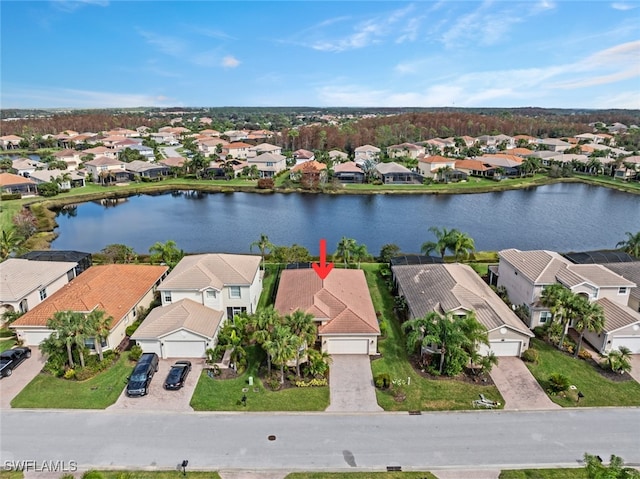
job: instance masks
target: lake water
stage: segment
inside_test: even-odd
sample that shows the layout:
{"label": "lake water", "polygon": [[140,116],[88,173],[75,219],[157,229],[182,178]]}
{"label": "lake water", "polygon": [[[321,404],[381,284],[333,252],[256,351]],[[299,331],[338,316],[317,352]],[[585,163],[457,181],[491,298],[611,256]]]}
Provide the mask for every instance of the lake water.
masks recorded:
{"label": "lake water", "polygon": [[545,249],[563,252],[613,248],[629,232],[640,232],[640,197],[610,189],[580,184],[559,183],[530,189],[478,194],[450,195],[344,195],[221,193],[177,192],[153,196],[145,195],[134,196],[110,206],[92,202],[78,205],[73,214],[58,214],[58,236],[51,249],[68,249],[95,252],[112,243],[122,243],[132,247],[139,253],[147,253],[150,246],[157,241],[173,240],[187,252],[219,252],[248,253],[250,243],[258,239],[261,233],[267,234],[272,243],[281,245],[301,244],[317,256],[319,238],[326,238],[328,251],[333,252],[342,235],[367,245],[370,254],[378,254],[384,243],[396,243],[406,252],[419,252],[421,244],[435,239],[428,228],[432,226],[456,228],[470,235],[475,240],[476,250],[497,250],[513,247],[524,250]]}

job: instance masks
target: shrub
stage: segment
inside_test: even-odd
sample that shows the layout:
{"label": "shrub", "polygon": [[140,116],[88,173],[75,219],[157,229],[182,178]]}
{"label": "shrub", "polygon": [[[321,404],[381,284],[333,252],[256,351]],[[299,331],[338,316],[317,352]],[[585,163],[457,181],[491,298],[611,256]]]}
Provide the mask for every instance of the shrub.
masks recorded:
{"label": "shrub", "polygon": [[64,378],[69,380],[74,379],[75,379],[76,375],[76,371],[73,369],[68,369],[64,374]]}
{"label": "shrub", "polygon": [[104,475],[101,472],[93,470],[88,470],[90,471],[86,471],[82,476],[82,479],[104,479]]}
{"label": "shrub", "polygon": [[257,184],[257,188],[262,189],[273,189],[274,187],[274,180],[270,178],[263,178],[258,180]]}
{"label": "shrub", "polygon": [[533,333],[534,333],[536,338],[540,339],[544,339],[546,335],[546,328],[543,326],[537,326],[533,329]]}
{"label": "shrub", "polygon": [[131,337],[135,332],[140,325],[142,321],[140,320],[136,320],[130,325],[126,328],[125,332],[126,336]]}
{"label": "shrub", "polygon": [[0,200],[4,201],[16,199],[21,199],[21,193],[15,193],[11,194],[3,194],[0,196]]}
{"label": "shrub", "polygon": [[326,378],[315,378],[308,381],[296,381],[295,383],[296,387],[315,387],[326,386],[328,383]]}
{"label": "shrub", "polygon": [[266,380],[267,387],[268,386],[271,390],[275,391],[279,389],[280,389],[281,385],[279,379],[275,378],[270,378]]}
{"label": "shrub", "polygon": [[530,348],[526,350],[525,350],[522,355],[522,359],[527,362],[533,363],[537,363],[539,359],[539,354],[537,350]]}
{"label": "shrub", "polygon": [[592,356],[590,352],[583,348],[583,350],[582,348],[578,354],[578,355],[581,359],[588,360],[592,359]]}
{"label": "shrub", "polygon": [[570,385],[570,381],[568,377],[562,374],[558,373],[554,373],[550,375],[548,380],[549,384],[549,389],[551,393],[556,394],[568,390]]}
{"label": "shrub", "polygon": [[390,387],[391,383],[391,379],[389,374],[387,373],[381,373],[377,375],[376,374],[374,381],[375,386],[380,389],[387,389]]}
{"label": "shrub", "polygon": [[386,322],[382,321],[379,323],[380,334],[382,338],[386,338],[387,336],[387,326]]}
{"label": "shrub", "polygon": [[141,347],[138,345],[134,345],[131,349],[128,354],[128,356],[131,361],[138,361],[143,352]]}

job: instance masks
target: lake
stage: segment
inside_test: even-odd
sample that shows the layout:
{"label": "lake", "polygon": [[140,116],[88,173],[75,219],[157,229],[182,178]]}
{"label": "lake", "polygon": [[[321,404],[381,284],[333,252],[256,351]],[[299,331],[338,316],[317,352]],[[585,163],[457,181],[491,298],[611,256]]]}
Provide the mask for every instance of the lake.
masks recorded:
{"label": "lake", "polygon": [[335,195],[299,194],[205,193],[190,191],[179,191],[164,194],[132,196],[119,202],[91,202],[81,204],[69,211],[58,214],[58,236],[51,248],[97,252],[109,244],[122,243],[132,247],[139,253],[147,253],[150,246],[157,241],[173,240],[188,253],[217,252],[248,253],[250,244],[263,233],[276,245],[301,244],[317,256],[319,238],[326,238],[328,251],[333,252],[342,235],[367,245],[370,254],[378,254],[384,243],[396,243],[406,252],[419,252],[423,242],[435,240],[428,230],[431,226],[456,228],[470,235],[475,240],[476,250],[497,250],[513,247],[523,250],[545,249],[563,252],[614,248],[617,242],[623,240],[627,231],[640,231],[640,197],[610,189],[581,184],[559,183],[524,190],[458,195]]}

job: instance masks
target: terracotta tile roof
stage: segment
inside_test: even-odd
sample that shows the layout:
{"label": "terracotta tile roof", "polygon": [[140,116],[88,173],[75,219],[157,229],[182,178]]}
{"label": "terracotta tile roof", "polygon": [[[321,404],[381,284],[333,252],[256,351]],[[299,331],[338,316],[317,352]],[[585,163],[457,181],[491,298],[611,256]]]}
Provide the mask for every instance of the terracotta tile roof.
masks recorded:
{"label": "terracotta tile roof", "polygon": [[492,169],[492,167],[485,165],[482,161],[478,160],[467,159],[463,160],[455,160],[455,169],[463,169],[479,171],[486,171]]}
{"label": "terracotta tile roof", "polygon": [[324,281],[320,279],[313,269],[284,270],[280,279],[275,305],[275,309],[281,314],[285,315],[290,314],[299,309],[313,315],[319,320],[330,320],[318,328],[320,335],[330,334],[334,335],[345,334],[379,334],[380,330],[363,271],[357,270],[333,269]]}
{"label": "terracotta tile roof", "polygon": [[334,166],[334,173],[360,173],[364,174],[362,169],[353,161],[342,163]]}
{"label": "terracotta tile roof", "polygon": [[224,146],[224,149],[233,149],[250,148],[252,145],[242,142],[234,142],[233,143],[229,143],[229,144]]}
{"label": "terracotta tile roof", "polygon": [[314,153],[308,150],[302,149],[297,149],[293,154],[295,158],[308,159],[312,158],[314,157]]}
{"label": "terracotta tile roof", "polygon": [[158,339],[178,330],[184,329],[211,339],[213,338],[224,316],[224,312],[215,310],[189,299],[183,299],[167,306],[157,307],[152,310],[132,336],[133,340]]}
{"label": "terracotta tile roof", "polygon": [[86,162],[85,161],[85,165],[98,166],[108,166],[113,165],[124,166],[125,163],[110,157],[103,156],[99,156],[94,159]]}
{"label": "terracotta tile roof", "polygon": [[187,161],[185,158],[181,157],[169,157],[158,161],[158,163],[163,164],[170,167],[182,167],[185,163]]}
{"label": "terracotta tile roof", "polygon": [[158,288],[160,290],[203,290],[210,287],[220,290],[226,285],[249,285],[253,282],[261,261],[261,257],[256,255],[220,254],[210,254],[188,255],[181,260]]}
{"label": "terracotta tile roof", "polygon": [[449,158],[437,155],[432,155],[434,156],[427,156],[421,157],[420,156],[419,161],[425,163],[450,163],[456,161],[455,158]]}
{"label": "terracotta tile roof", "polygon": [[304,163],[299,164],[293,167],[291,171],[295,172],[299,171],[304,173],[305,172],[313,173],[322,171],[327,169],[327,165],[319,162],[315,160],[311,161],[308,161]]}
{"label": "terracotta tile roof", "polygon": [[111,264],[90,267],[69,283],[15,321],[11,326],[46,326],[47,321],[58,311],[66,311],[89,312],[96,308],[104,310],[107,316],[111,316],[115,319],[111,325],[112,329],[154,286],[164,275],[168,269],[166,266],[123,264]]}
{"label": "terracotta tile roof", "polygon": [[0,173],[0,186],[9,186],[27,184],[35,185],[36,183],[31,180],[20,175],[16,175],[11,173]]}
{"label": "terracotta tile roof", "polygon": [[515,148],[506,150],[508,154],[513,155],[519,156],[523,156],[530,155],[534,151],[527,148],[519,147],[520,148]]}
{"label": "terracotta tile roof", "polygon": [[55,152],[53,156],[57,158],[59,158],[72,157],[80,154],[81,153],[77,151],[72,149],[66,149],[59,151]]}

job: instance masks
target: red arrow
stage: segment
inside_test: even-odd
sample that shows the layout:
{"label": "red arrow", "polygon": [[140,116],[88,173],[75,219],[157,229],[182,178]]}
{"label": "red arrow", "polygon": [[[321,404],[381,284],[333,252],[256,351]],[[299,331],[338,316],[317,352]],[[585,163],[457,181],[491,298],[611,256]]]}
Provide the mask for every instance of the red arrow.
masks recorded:
{"label": "red arrow", "polygon": [[333,268],[333,263],[326,263],[326,239],[320,239],[320,254],[319,263],[313,263],[312,266],[316,273],[320,277],[321,281],[325,279]]}

